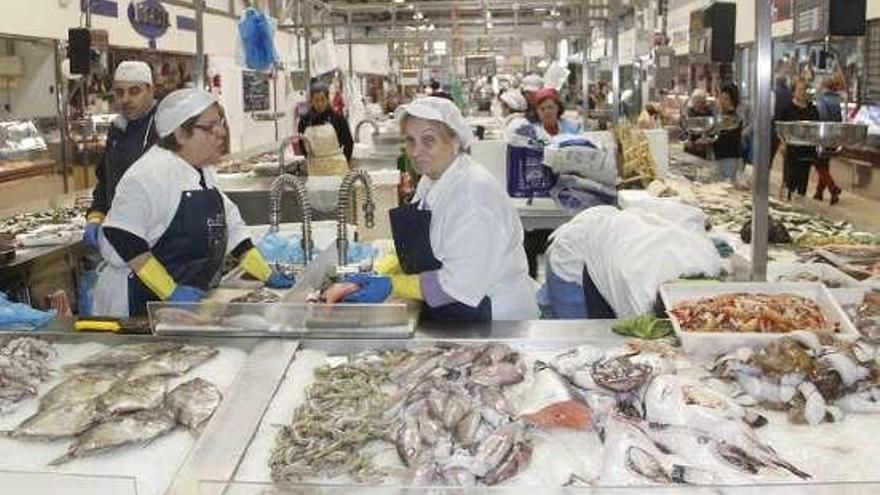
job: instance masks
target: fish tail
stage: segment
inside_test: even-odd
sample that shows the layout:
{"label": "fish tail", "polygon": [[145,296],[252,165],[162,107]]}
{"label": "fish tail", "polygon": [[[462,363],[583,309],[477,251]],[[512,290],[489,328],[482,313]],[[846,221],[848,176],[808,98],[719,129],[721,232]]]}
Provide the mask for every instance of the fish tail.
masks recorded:
{"label": "fish tail", "polygon": [[793,465],[781,459],[774,459],[772,462],[773,464],[786,470],[790,472],[796,476],[802,479],[810,479],[813,477],[811,475],[799,469]]}
{"label": "fish tail", "polygon": [[51,461],[46,465],[51,466],[58,466],[66,463],[71,461],[76,457],[73,451],[69,451],[63,455]]}

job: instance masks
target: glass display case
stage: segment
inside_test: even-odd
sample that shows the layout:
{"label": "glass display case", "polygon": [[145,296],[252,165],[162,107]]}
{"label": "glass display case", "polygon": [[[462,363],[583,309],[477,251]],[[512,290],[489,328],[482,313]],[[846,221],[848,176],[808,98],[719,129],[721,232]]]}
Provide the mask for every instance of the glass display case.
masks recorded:
{"label": "glass display case", "polygon": [[54,162],[51,158],[43,135],[33,120],[9,120],[0,122],[0,182],[49,173],[53,168]]}

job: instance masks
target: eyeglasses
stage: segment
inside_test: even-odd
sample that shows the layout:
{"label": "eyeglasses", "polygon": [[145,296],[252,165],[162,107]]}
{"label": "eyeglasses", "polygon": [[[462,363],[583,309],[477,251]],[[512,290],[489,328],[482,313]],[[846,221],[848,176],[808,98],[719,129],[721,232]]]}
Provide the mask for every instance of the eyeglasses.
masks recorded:
{"label": "eyeglasses", "polygon": [[211,133],[212,132],[216,132],[220,129],[226,129],[226,120],[224,116],[217,121],[213,123],[205,124],[193,124],[193,128],[202,130],[202,131]]}

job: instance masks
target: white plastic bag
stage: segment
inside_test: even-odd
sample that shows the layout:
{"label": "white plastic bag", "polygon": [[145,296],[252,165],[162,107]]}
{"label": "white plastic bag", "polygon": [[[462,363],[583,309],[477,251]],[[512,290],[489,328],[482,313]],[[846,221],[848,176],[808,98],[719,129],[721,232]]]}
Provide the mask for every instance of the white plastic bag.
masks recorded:
{"label": "white plastic bag", "polygon": [[[545,164],[559,174],[567,174],[586,178],[605,185],[614,186],[619,181],[615,163],[611,160],[607,160],[607,154],[600,144],[580,136],[568,136],[556,136],[545,150]],[[589,145],[579,144],[588,141]],[[575,140],[578,144],[571,144]]]}

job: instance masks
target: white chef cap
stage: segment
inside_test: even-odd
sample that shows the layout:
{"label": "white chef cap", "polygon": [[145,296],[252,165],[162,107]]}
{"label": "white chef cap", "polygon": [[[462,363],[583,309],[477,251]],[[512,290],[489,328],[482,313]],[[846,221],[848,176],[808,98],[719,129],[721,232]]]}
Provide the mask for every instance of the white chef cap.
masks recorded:
{"label": "white chef cap", "polygon": [[114,78],[114,82],[121,82],[142,83],[152,85],[153,81],[151,68],[146,62],[140,61],[127,60],[119,63],[115,71]]}
{"label": "white chef cap", "polygon": [[157,131],[160,137],[165,137],[171,134],[189,119],[199,115],[217,101],[213,94],[200,89],[179,89],[165,96],[158,105],[155,121]]}
{"label": "white chef cap", "polygon": [[455,104],[448,99],[431,96],[415,99],[412,103],[399,106],[395,113],[398,123],[402,123],[406,115],[428,120],[437,121],[445,124],[455,132],[463,149],[469,147],[473,139],[473,135],[468,124]]}
{"label": "white chef cap", "polygon": [[539,75],[531,74],[532,75],[525,76],[522,80],[521,86],[523,91],[527,91],[534,92],[539,90],[543,88],[544,84],[543,78]]}
{"label": "white chef cap", "polygon": [[691,95],[691,99],[695,101],[703,100],[707,100],[707,95],[705,91],[704,90],[700,88],[695,88],[697,89],[694,89]]}
{"label": "white chef cap", "polygon": [[513,89],[509,89],[500,96],[500,99],[506,103],[512,110],[519,111],[525,111],[527,107],[527,103],[524,96],[522,95],[521,91]]}

